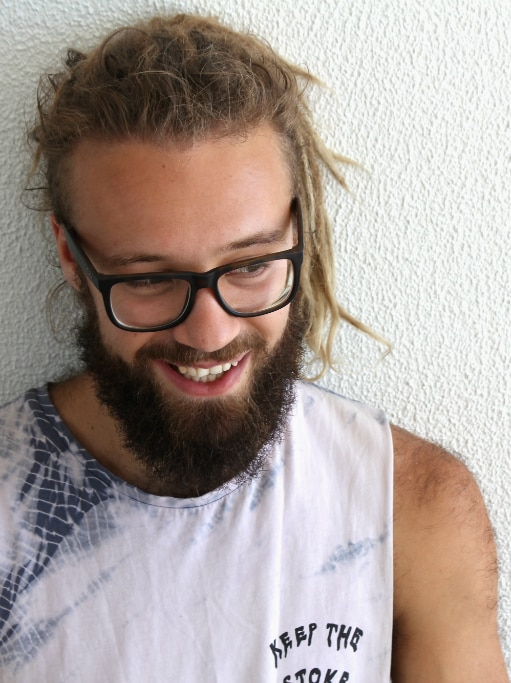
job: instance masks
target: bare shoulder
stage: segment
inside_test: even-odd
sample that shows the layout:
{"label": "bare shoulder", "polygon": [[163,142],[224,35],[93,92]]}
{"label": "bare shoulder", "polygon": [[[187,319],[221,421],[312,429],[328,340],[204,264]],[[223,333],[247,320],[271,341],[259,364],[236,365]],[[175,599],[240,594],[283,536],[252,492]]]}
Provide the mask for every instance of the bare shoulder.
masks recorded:
{"label": "bare shoulder", "polygon": [[442,515],[448,512],[449,516],[445,521],[449,521],[452,514],[461,515],[466,523],[481,525],[481,529],[491,540],[492,535],[482,497],[473,476],[461,461],[439,446],[424,440],[400,428],[392,426],[394,448],[395,488],[395,505],[396,521],[411,524],[415,518],[426,515],[430,522],[432,513],[439,522]]}
{"label": "bare shoulder", "polygon": [[393,427],[394,459],[394,494],[395,614],[398,619],[408,607],[408,601],[415,599],[407,592],[418,582],[429,582],[432,587],[438,573],[454,578],[462,555],[465,564],[470,560],[479,576],[485,576],[488,586],[487,595],[488,607],[493,610],[496,596],[490,590],[496,577],[497,567],[493,533],[479,488],[473,476],[461,461],[440,447],[399,428]]}
{"label": "bare shoulder", "polygon": [[394,541],[395,565],[395,636],[392,679],[397,683],[411,681],[470,681],[483,680],[496,683],[508,681],[499,644],[497,628],[497,564],[493,533],[482,497],[474,478],[463,463],[440,447],[425,441],[401,429],[393,427],[395,466]]}

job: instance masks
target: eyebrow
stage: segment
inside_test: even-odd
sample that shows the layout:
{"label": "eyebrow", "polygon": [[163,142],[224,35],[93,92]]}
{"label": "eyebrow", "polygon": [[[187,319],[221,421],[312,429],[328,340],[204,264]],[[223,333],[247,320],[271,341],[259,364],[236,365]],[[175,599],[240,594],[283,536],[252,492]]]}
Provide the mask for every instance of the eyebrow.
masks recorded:
{"label": "eyebrow", "polygon": [[[283,241],[289,228],[289,222],[285,227],[274,230],[270,232],[264,231],[258,232],[245,238],[227,243],[217,253],[221,255],[259,245],[271,245]],[[135,264],[144,263],[162,263],[169,260],[160,254],[142,254],[122,255],[107,257],[102,256],[97,260],[101,262],[101,267],[106,269],[110,268],[123,267]]]}
{"label": "eyebrow", "polygon": [[246,238],[231,242],[221,249],[219,253],[226,253],[259,245],[274,244],[283,241],[289,228],[289,221],[284,227],[270,232],[263,232],[257,233]]}

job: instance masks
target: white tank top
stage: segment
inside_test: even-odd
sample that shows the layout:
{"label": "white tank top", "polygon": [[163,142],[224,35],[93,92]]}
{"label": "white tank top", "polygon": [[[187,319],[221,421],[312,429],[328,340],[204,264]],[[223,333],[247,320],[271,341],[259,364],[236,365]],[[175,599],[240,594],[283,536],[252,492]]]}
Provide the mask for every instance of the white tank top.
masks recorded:
{"label": "white tank top", "polygon": [[392,446],[389,426],[381,413],[311,385],[300,382],[285,441],[276,447],[262,476],[240,486],[232,485],[195,499],[173,499],[146,494],[114,477],[77,444],[56,413],[45,389],[33,392],[0,411],[0,577],[3,591],[0,600],[0,680],[28,683],[139,683],[143,681],[177,683],[376,683],[389,681],[392,628]]}

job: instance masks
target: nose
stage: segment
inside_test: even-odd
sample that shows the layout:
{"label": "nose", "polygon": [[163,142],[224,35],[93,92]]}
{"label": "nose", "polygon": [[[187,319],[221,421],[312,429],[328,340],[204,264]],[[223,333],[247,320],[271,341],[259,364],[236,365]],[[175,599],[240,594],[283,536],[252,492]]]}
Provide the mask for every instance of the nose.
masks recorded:
{"label": "nose", "polygon": [[211,289],[203,288],[197,291],[192,310],[184,321],[172,329],[174,339],[178,342],[200,351],[211,352],[221,349],[238,336],[241,330],[242,319],[231,315],[224,310],[217,301]]}

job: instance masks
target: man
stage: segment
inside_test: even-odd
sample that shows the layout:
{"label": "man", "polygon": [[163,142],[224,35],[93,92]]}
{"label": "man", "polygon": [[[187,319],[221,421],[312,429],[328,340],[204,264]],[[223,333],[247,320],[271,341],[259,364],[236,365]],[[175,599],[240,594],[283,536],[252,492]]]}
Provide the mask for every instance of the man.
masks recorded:
{"label": "man", "polygon": [[355,323],[334,301],[331,233],[323,205],[320,165],[339,177],[335,161],[314,133],[302,89],[311,76],[285,62],[254,37],[232,32],[214,21],[181,15],[113,33],[91,54],[69,52],[65,71],[49,78],[39,100],[39,120],[32,133],[62,270],[84,309],[77,336],[84,365],[82,373],[28,394],[1,411],[1,664],[6,680],[327,682],[356,681],[507,681],[496,628],[496,569],[491,530],[478,489],[463,465],[442,450],[388,424],[380,413],[300,381],[306,347],[327,367],[336,324],[343,318]]}

